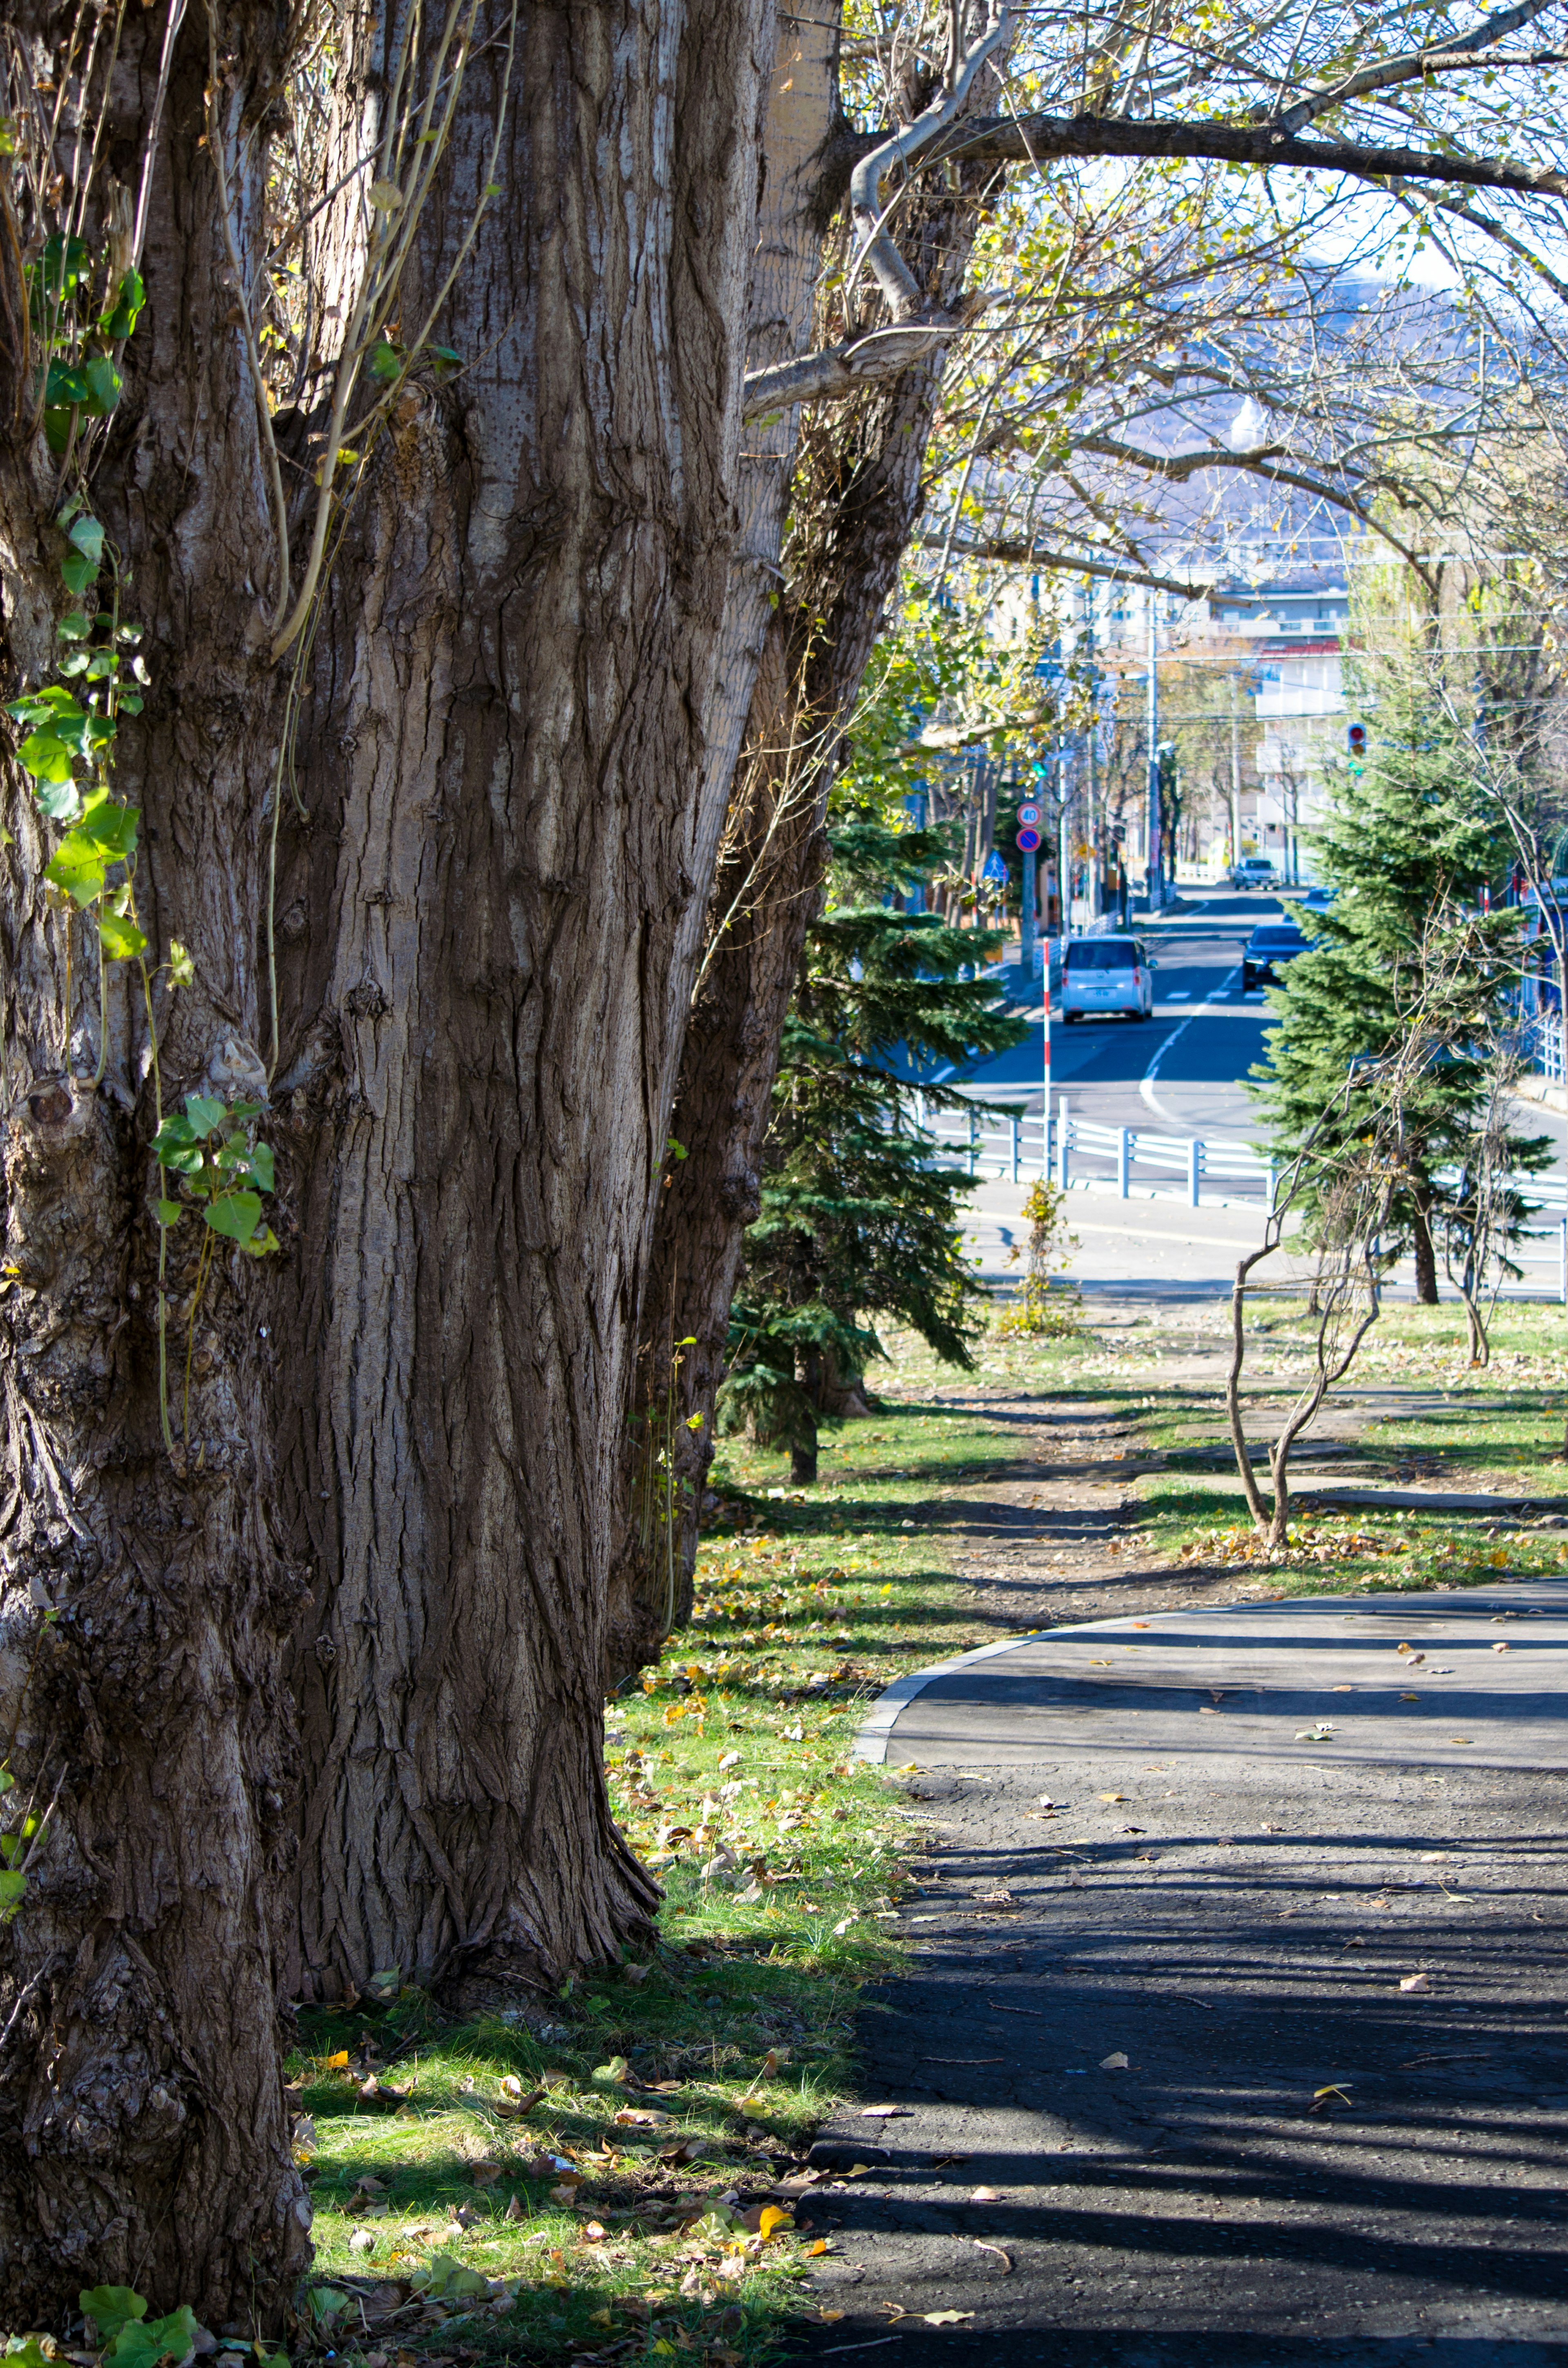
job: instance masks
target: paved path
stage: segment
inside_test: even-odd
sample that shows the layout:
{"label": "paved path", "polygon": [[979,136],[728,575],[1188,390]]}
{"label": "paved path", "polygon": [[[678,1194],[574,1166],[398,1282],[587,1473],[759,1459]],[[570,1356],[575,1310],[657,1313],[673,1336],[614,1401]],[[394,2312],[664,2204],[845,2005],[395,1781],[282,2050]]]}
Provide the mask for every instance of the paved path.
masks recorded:
{"label": "paved path", "polygon": [[907,1973],[864,2002],[862,2093],[894,2114],[846,2112],[820,2136],[819,2160],[859,2171],[804,2204],[834,2248],[814,2271],[825,2320],[795,2347],[803,2358],[1091,2368],[1568,2364],[1568,2210],[1562,2194],[1567,2092],[1563,1811],[1568,1775],[1568,1586],[1530,1582],[1455,1596],[1296,1600],[1060,1630],[894,1689],[864,1748],[903,1769],[922,1894],[900,1907],[914,1947]]}

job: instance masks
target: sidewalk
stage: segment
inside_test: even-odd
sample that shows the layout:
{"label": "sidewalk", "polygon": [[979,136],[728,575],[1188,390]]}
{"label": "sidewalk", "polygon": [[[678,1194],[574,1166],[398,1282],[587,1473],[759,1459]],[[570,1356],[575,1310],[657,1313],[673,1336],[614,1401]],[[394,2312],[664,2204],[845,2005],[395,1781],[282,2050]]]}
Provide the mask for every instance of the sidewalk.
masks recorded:
{"label": "sidewalk", "polygon": [[862,2001],[863,2095],[821,2133],[814,2159],[857,2174],[813,2195],[810,2216],[829,2247],[812,2281],[831,2323],[807,2332],[801,2356],[823,2361],[892,2340],[915,2368],[1561,2368],[1568,2345],[1568,2260],[1560,2197],[1564,2077],[1562,1784],[1568,1759],[1568,1585],[1530,1583],[1451,1597],[1325,1600],[1096,1623],[959,1663],[891,1708],[883,1748],[903,1774],[923,1896],[905,1901],[909,1970]]}

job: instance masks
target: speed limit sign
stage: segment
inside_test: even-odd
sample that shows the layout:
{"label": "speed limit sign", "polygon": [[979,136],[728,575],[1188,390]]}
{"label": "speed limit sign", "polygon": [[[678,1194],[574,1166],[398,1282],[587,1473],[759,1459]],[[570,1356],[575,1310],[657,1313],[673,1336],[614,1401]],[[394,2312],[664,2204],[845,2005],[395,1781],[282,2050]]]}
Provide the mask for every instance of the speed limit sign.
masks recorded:
{"label": "speed limit sign", "polygon": [[1040,821],[1040,810],[1037,803],[1030,803],[1020,805],[1018,812],[1018,821],[1021,825],[1030,827],[1038,825]]}

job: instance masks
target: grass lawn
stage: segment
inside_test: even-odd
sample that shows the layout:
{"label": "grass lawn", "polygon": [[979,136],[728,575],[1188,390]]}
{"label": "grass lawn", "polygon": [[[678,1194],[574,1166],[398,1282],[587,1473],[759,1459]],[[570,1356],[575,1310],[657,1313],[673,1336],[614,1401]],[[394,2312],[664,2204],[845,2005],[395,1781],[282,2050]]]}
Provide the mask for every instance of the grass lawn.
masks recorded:
{"label": "grass lawn", "polygon": [[[607,1717],[607,1760],[618,1818],[667,1889],[657,1950],[645,1964],[612,1968],[523,2017],[450,2021],[415,1993],[381,2008],[302,2014],[295,2076],[315,2206],[321,2343],[352,2368],[489,2359],[755,2362],[808,2303],[799,2289],[814,2245],[789,2218],[805,2144],[830,2102],[851,2090],[856,1995],[897,1952],[892,1925],[914,1836],[890,1776],[850,1757],[866,1702],[893,1677],[994,1637],[955,1562],[965,1519],[954,1497],[1012,1473],[1027,1452],[979,1394],[1034,1391],[1136,1429],[1132,1447],[1165,1466],[1135,1482],[1142,1504],[1124,1547],[1146,1562],[1236,1564],[1236,1594],[1422,1585],[1568,1566],[1568,1546],[1549,1531],[1367,1510],[1304,1519],[1284,1565],[1256,1567],[1240,1499],[1211,1486],[1222,1465],[1181,1470],[1181,1456],[1223,1439],[1219,1367],[1195,1374],[1229,1317],[1217,1310],[1165,1326],[1144,1321],[1042,1342],[990,1336],[974,1375],[957,1374],[906,1340],[874,1377],[884,1410],[824,1436],[820,1485],[792,1490],[785,1457],[726,1440],[713,1473],[721,1501],[702,1550],[694,1621]],[[1490,1371],[1461,1370],[1462,1324],[1447,1309],[1390,1311],[1349,1385],[1418,1391],[1356,1443],[1358,1465],[1387,1474],[1415,1458],[1434,1486],[1515,1472],[1535,1495],[1559,1491],[1568,1338],[1560,1310],[1506,1311]],[[1256,1310],[1253,1417],[1260,1427],[1303,1369],[1300,1307],[1284,1301]]]}

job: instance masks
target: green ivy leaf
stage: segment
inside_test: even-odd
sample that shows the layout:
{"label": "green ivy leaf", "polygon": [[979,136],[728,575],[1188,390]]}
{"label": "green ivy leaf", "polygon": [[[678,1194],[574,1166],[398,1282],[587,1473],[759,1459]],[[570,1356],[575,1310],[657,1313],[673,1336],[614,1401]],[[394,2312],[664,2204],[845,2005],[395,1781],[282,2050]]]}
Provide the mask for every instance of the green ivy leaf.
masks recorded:
{"label": "green ivy leaf", "polygon": [[69,529],[69,539],[72,544],[92,561],[96,568],[101,563],[105,531],[100,521],[89,514],[76,516]]}
{"label": "green ivy leaf", "polygon": [[132,268],[121,277],[115,307],[99,320],[99,333],[110,341],[122,341],[132,335],[145,302],[144,285],[139,273]]}
{"label": "green ivy leaf", "polygon": [[167,969],[171,985],[185,986],[194,983],[194,960],[181,941],[171,940]]}
{"label": "green ivy leaf", "polygon": [[256,1234],[262,1214],[262,1205],[259,1194],[246,1191],[226,1191],[214,1198],[203,1213],[207,1225],[219,1235],[247,1245]]}
{"label": "green ivy leaf", "polygon": [[153,1141],[153,1152],[161,1156],[165,1153],[196,1145],[199,1140],[197,1131],[188,1118],[176,1113],[164,1120]]}
{"label": "green ivy leaf", "polygon": [[53,360],[50,365],[46,379],[45,400],[48,407],[67,409],[85,404],[89,401],[90,392],[84,370],[72,365]]}
{"label": "green ivy leaf", "polygon": [[89,797],[85,803],[82,828],[90,829],[107,860],[130,860],[135,853],[141,809],[114,802],[103,794]]}
{"label": "green ivy leaf", "polygon": [[73,822],[81,811],[80,797],[74,779],[68,778],[62,781],[39,783],[34,793],[37,803],[47,817],[57,822],[67,823]]}
{"label": "green ivy leaf", "polygon": [[249,1171],[258,1189],[264,1192],[272,1192],[275,1189],[274,1152],[268,1144],[258,1144],[251,1156]]}
{"label": "green ivy leaf", "polygon": [[85,2316],[93,2319],[104,2342],[112,2342],[125,2323],[144,2318],[149,2305],[146,2299],[129,2287],[114,2285],[103,2285],[79,2292],[79,2306]]}
{"label": "green ivy leaf", "polygon": [[[17,749],[17,761],[35,780],[55,783],[70,782],[73,779],[73,752],[53,727],[50,726],[29,734]],[[78,803],[74,789],[70,807],[74,811]],[[52,811],[46,803],[45,812]]]}
{"label": "green ivy leaf", "polygon": [[73,614],[62,620],[56,629],[61,639],[67,642],[82,641],[89,637],[92,628],[91,621],[85,615]]}
{"label": "green ivy leaf", "polygon": [[180,1219],[184,1212],[182,1204],[172,1200],[161,1199],[154,1204],[159,1225],[171,1229]]}
{"label": "green ivy leaf", "polygon": [[105,886],[106,869],[103,855],[91,833],[78,828],[72,830],[59,847],[45,870],[45,878],[84,909],[97,899]]}
{"label": "green ivy leaf", "polygon": [[98,916],[99,936],[106,954],[110,961],[131,959],[145,951],[148,941],[146,936],[132,920],[101,910]]}
{"label": "green ivy leaf", "polygon": [[156,2363],[166,2360],[182,2361],[190,2353],[200,2328],[189,2305],[182,2305],[174,2312],[155,2321],[128,2320],[121,2328],[105,2355],[106,2362],[113,2362],[116,2368],[156,2368]]}
{"label": "green ivy leaf", "polygon": [[61,566],[61,575],[68,589],[79,597],[90,589],[98,573],[98,566],[83,552],[73,551],[67,554]]}
{"label": "green ivy leaf", "polygon": [[97,354],[87,359],[83,370],[88,388],[87,408],[92,416],[102,416],[112,411],[118,403],[123,383],[122,375],[108,354]]}
{"label": "green ivy leaf", "polygon": [[403,366],[402,359],[394,346],[385,339],[381,339],[372,347],[369,365],[371,373],[383,381],[392,381],[401,375]]}
{"label": "green ivy leaf", "polygon": [[10,1921],[18,1910],[28,1887],[28,1878],[24,1872],[15,1869],[0,1870],[0,1924]]}
{"label": "green ivy leaf", "polygon": [[186,1097],[186,1110],[192,1126],[203,1133],[211,1133],[221,1125],[228,1113],[226,1105],[217,1098],[192,1094]]}

